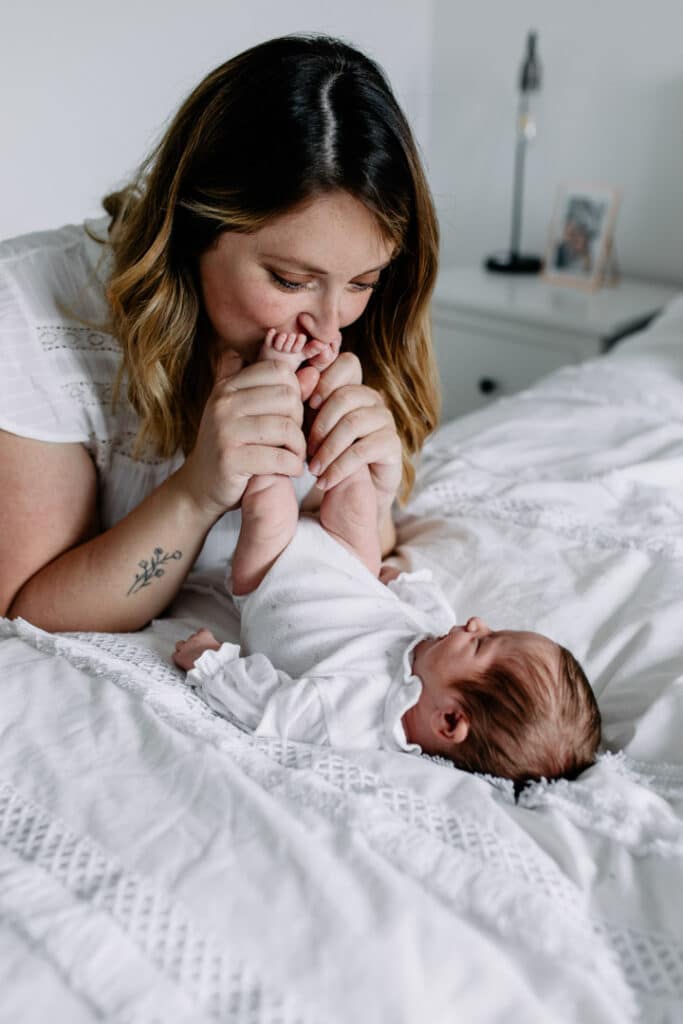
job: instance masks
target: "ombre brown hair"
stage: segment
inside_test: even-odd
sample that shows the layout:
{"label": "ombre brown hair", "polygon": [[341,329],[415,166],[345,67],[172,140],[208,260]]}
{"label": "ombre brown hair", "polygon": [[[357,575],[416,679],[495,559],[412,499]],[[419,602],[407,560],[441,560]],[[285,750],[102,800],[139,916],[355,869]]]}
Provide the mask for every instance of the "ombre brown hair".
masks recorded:
{"label": "ombre brown hair", "polygon": [[213,355],[209,350],[197,276],[198,259],[226,231],[252,232],[305,201],[341,189],[359,200],[376,218],[381,232],[394,246],[395,255],[362,317],[343,331],[343,346],[359,356],[365,382],[379,391],[393,415],[403,447],[402,498],[406,498],[415,477],[411,459],[439,420],[439,388],[431,342],[429,306],[437,269],[438,229],[433,203],[410,128],[381,69],[370,59],[342,41],[323,36],[286,36],[257,45],[215,69],[191,92],[133,182],[102,200],[112,219],[109,231],[115,265],[108,287],[112,331],[121,343],[123,358],[118,388],[125,376],[129,398],[140,418],[139,444],[151,442],[162,457],[193,448],[204,405],[213,381]]}
{"label": "ombre brown hair", "polygon": [[519,790],[527,782],[545,778],[575,778],[594,762],[601,738],[601,717],[595,696],[581,665],[568,649],[559,646],[559,670],[555,671],[541,659],[526,655],[513,659],[509,657],[488,667],[483,675],[457,685],[459,703],[469,719],[470,727],[466,740],[453,746],[452,761],[465,770],[512,779]]}

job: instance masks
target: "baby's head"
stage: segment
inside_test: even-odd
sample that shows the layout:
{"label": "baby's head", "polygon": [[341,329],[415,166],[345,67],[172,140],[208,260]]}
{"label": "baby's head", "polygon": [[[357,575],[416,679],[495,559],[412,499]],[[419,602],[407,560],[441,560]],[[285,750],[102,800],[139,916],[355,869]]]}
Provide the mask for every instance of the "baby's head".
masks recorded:
{"label": "baby's head", "polygon": [[574,778],[593,762],[600,740],[600,715],[593,692],[580,665],[569,651],[538,633],[490,629],[480,618],[470,618],[465,626],[456,626],[444,637],[424,639],[415,648],[413,669],[424,685],[418,703],[402,717],[408,740],[419,743],[425,752],[447,757],[463,769],[509,778],[519,784],[538,778]]}

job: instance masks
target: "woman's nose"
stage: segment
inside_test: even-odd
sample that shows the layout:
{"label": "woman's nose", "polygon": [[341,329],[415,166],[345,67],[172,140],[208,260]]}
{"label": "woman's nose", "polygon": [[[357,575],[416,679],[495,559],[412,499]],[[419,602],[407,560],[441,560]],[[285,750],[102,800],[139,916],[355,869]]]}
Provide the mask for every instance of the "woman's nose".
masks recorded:
{"label": "woman's nose", "polygon": [[332,302],[326,302],[318,307],[301,313],[299,317],[299,323],[303,331],[311,336],[329,344],[341,341],[340,323],[341,318],[338,310]]}

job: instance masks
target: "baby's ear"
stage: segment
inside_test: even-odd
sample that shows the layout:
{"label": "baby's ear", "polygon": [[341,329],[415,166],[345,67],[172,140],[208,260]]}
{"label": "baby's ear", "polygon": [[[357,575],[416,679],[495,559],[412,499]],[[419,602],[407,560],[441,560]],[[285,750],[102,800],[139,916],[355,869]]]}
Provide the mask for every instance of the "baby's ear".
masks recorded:
{"label": "baby's ear", "polygon": [[442,709],[434,712],[432,724],[438,736],[452,744],[460,744],[466,740],[470,729],[469,716],[455,703],[450,709]]}

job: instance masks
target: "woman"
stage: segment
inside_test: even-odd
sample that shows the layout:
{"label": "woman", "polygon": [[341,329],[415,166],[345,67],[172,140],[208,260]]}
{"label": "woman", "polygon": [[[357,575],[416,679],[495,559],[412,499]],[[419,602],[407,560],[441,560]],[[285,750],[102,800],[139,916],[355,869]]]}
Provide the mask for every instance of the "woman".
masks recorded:
{"label": "woman", "polygon": [[[361,464],[369,465],[375,486],[385,552],[395,543],[390,511],[395,496],[405,497],[412,483],[411,459],[437,422],[438,402],[427,310],[436,272],[438,238],[433,206],[408,125],[377,65],[351,47],[325,37],[286,37],[261,44],[214,70],[190,95],[133,183],[103,200],[110,221],[94,230],[71,227],[11,241],[0,246],[0,340],[6,372],[0,396],[0,483],[6,499],[0,518],[0,614],[23,617],[48,630],[134,631],[165,610],[193,566],[208,570],[230,554],[238,534],[240,501],[250,475],[276,472],[293,476],[309,505]],[[322,372],[311,396],[304,438],[302,391],[291,368],[255,359],[265,334],[271,327],[342,347],[339,357]]]}

